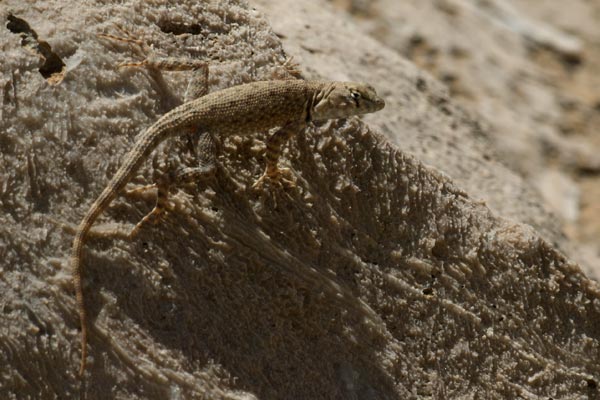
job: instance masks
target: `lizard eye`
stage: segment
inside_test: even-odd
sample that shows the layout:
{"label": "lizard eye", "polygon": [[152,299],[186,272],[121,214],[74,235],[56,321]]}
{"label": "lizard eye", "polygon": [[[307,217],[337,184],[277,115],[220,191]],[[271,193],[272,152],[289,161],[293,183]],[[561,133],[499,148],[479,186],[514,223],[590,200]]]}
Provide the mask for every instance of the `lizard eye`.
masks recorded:
{"label": "lizard eye", "polygon": [[358,106],[359,108],[359,101],[361,98],[361,97],[360,93],[354,91],[350,93],[351,97],[354,102],[357,108]]}

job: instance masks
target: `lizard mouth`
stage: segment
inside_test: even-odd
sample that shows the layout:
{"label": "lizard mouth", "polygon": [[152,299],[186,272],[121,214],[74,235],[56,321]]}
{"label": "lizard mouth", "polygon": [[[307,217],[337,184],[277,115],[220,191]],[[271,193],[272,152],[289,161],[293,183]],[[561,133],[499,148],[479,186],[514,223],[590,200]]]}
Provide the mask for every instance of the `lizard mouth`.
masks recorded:
{"label": "lizard mouth", "polygon": [[385,106],[385,101],[381,98],[378,97],[372,101],[372,105],[371,110],[373,111],[377,111],[383,109]]}
{"label": "lizard mouth", "polygon": [[382,109],[385,107],[385,101],[381,98],[377,97],[377,98],[366,100],[363,101],[362,107],[363,111],[362,110],[361,114],[365,113],[373,113]]}

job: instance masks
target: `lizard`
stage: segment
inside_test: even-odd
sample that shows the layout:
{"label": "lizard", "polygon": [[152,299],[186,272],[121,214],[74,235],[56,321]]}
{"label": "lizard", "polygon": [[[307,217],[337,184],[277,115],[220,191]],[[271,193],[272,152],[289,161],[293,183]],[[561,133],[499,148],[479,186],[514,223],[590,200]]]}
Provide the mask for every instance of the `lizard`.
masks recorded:
{"label": "lizard", "polygon": [[[83,249],[95,221],[123,189],[150,155],[163,141],[195,132],[200,134],[202,139],[208,143],[203,148],[213,152],[211,134],[217,134],[223,136],[258,132],[278,128],[266,141],[266,165],[264,173],[254,184],[255,188],[270,180],[277,182],[287,181],[284,176],[287,171],[277,166],[283,143],[309,122],[343,118],[374,112],[382,109],[385,105],[384,101],[369,84],[357,82],[306,80],[269,80],[243,84],[216,91],[186,102],[166,113],[136,138],[134,145],[124,158],[117,171],[91,206],[75,230],[69,262],[71,270],[81,331],[81,354],[79,375],[83,376],[86,366],[88,336],[82,279],[83,273]],[[129,238],[134,237],[142,224],[157,216],[164,206],[167,191],[166,186],[159,184],[155,207],[131,231]],[[135,65],[162,66],[172,68],[174,64],[148,59]]]}

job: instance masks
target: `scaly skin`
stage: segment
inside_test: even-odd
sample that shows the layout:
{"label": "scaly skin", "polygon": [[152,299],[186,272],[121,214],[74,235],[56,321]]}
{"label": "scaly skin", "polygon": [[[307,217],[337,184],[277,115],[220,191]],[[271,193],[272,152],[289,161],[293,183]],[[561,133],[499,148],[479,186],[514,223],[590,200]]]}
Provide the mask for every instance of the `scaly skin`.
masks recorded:
{"label": "scaly skin", "polygon": [[[154,149],[166,139],[188,133],[192,129],[223,135],[250,133],[293,124],[299,124],[312,120],[321,120],[341,118],[378,111],[384,107],[384,102],[369,85],[361,83],[290,80],[256,82],[233,87],[212,93],[184,104],[167,113],[141,135],[110,182],[92,205],[78,226],[73,242],[70,263],[72,270],[81,327],[81,353],[80,375],[84,374],[87,354],[87,339],[86,316],[82,284],[82,252],[89,232],[95,220],[125,186]],[[277,177],[272,167],[268,174],[270,178]],[[279,152],[279,146],[274,150]]]}

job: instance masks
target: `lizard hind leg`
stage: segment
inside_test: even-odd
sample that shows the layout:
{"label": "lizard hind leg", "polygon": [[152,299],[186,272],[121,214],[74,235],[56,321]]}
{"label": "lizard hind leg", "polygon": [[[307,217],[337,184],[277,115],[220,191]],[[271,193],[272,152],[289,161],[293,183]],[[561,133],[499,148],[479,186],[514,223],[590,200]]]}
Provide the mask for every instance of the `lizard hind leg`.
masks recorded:
{"label": "lizard hind leg", "polygon": [[286,59],[279,69],[278,73],[275,74],[275,77],[283,80],[287,80],[304,79],[300,66],[293,58],[293,56]]}
{"label": "lizard hind leg", "polygon": [[[216,171],[216,160],[217,148],[215,140],[209,132],[203,132],[197,136],[197,140],[189,142],[190,149],[197,161],[197,165],[193,167],[189,167],[181,169],[176,173],[174,180],[177,185],[194,182],[203,182],[213,177]],[[190,134],[188,138],[192,138]]]}
{"label": "lizard hind leg", "polygon": [[117,28],[124,36],[119,36],[108,34],[98,34],[99,37],[113,41],[127,43],[141,61],[122,62],[118,66],[119,68],[126,67],[145,67],[151,70],[170,71],[192,71],[192,75],[185,94],[184,103],[204,95],[208,92],[208,63],[204,61],[187,57],[165,57],[153,55],[154,51],[147,43],[142,40],[134,38],[133,34],[118,25]]}
{"label": "lizard hind leg", "polygon": [[164,213],[165,210],[168,209],[168,197],[170,185],[168,179],[161,179],[156,184],[157,192],[155,205],[152,210],[141,219],[127,235],[127,239],[132,240],[137,236],[143,226],[149,223],[156,224]]}
{"label": "lizard hind leg", "polygon": [[129,48],[143,61],[133,62],[124,62],[119,64],[118,67],[137,67],[146,65],[147,54],[151,54],[153,49],[143,40],[135,38],[133,34],[124,28],[117,24],[114,25],[120,32],[122,36],[102,33],[96,35],[99,37],[109,41],[126,43],[130,45]]}
{"label": "lizard hind leg", "polygon": [[[167,167],[168,171],[162,173],[155,179],[157,183],[136,188],[128,192],[129,195],[145,197],[150,190],[156,188],[156,198],[154,208],[139,221],[126,237],[127,239],[132,240],[136,237],[144,225],[157,223],[166,211],[172,211],[177,208],[177,201],[175,200],[175,206],[169,205],[169,191],[174,186],[179,186],[186,183],[204,181],[210,179],[214,174],[216,170],[216,165],[215,158],[216,148],[214,140],[209,133],[202,133],[198,139],[197,147],[201,150],[198,156],[198,166],[184,168],[174,172],[173,162],[167,162]],[[160,170],[166,167],[155,165],[155,169]]]}
{"label": "lizard hind leg", "polygon": [[[170,171],[172,170],[173,161],[168,158],[165,158],[156,153],[152,160],[154,172],[154,183],[149,185],[141,186],[125,192],[128,197],[136,197],[148,200],[149,196],[154,197],[154,208],[142,218],[125,237],[128,240],[133,240],[139,233],[145,224],[156,224],[167,210],[170,211],[169,202],[169,191],[173,183],[173,175]],[[155,195],[153,196],[153,189],[157,189]]]}
{"label": "lizard hind leg", "polygon": [[[137,236],[143,226],[149,223],[157,223],[161,216],[167,211],[171,211],[173,207],[170,206],[168,196],[170,186],[167,180],[154,184],[137,187],[123,192],[124,196],[138,200],[140,199],[145,200],[152,198],[155,202],[153,209],[148,213],[130,230],[121,225],[117,226],[91,228],[88,233],[89,237],[104,238],[116,238],[131,241]],[[66,226],[64,229],[72,232],[73,228]],[[152,193],[155,188],[157,193]]]}

